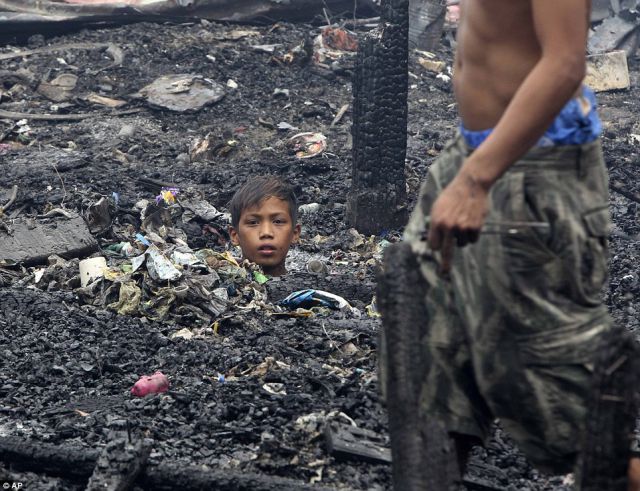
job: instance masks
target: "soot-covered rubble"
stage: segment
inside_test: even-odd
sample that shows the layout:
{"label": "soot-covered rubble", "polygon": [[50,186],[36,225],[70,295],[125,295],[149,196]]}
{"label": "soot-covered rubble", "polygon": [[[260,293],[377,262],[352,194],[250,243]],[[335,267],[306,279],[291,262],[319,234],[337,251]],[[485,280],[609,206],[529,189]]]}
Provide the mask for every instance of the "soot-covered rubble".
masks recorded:
{"label": "soot-covered rubble", "polygon": [[[178,25],[142,23],[118,28],[77,32],[55,37],[32,36],[27,45],[3,45],[0,50],[0,207],[0,235],[22,219],[53,227],[73,212],[83,217],[99,249],[89,255],[106,257],[107,273],[82,288],[77,259],[53,256],[36,264],[0,265],[0,454],[7,439],[99,453],[117,432],[127,428],[132,437],[151,441],[148,465],[224,473],[231,480],[218,482],[219,489],[291,489],[308,485],[350,489],[389,489],[390,465],[374,460],[330,453],[324,431],[327,421],[375,432],[383,448],[387,438],[386,415],[378,393],[376,347],[379,324],[373,303],[375,273],[384,245],[399,239],[399,230],[371,239],[345,227],[345,206],[351,175],[351,73],[354,60],[348,37],[339,30],[322,33],[320,26],[280,23],[259,27],[202,21]],[[601,94],[605,152],[612,179],[624,194],[614,191],[611,208],[616,226],[612,239],[611,284],[605,296],[616,320],[632,330],[638,329],[638,193],[638,59],[631,57],[632,87],[628,92]],[[234,263],[226,231],[226,206],[236,188],[251,174],[278,174],[293,183],[301,203],[302,241],[289,255],[289,276],[267,281],[250,266]],[[458,124],[450,83],[451,47],[446,44],[436,53],[410,52],[409,124],[406,175],[411,207],[422,177]],[[487,450],[476,449],[466,485],[468,489],[571,490],[571,476],[543,477],[527,463],[498,428]],[[186,94],[194,80],[223,89],[224,97],[197,110],[171,111],[149,100],[140,89],[169,74],[187,81],[172,88]],[[0,480],[25,483],[26,489],[83,489],[87,480],[16,467],[0,463]],[[335,311],[324,307],[288,313],[275,302],[304,287],[329,291],[350,301],[350,308]],[[136,379],[160,369],[170,380],[169,392],[137,398],[129,393]],[[313,148],[292,147],[289,139],[300,132],[316,135]],[[154,265],[157,259],[172,266],[165,278]],[[350,26],[362,32],[371,26]]]}

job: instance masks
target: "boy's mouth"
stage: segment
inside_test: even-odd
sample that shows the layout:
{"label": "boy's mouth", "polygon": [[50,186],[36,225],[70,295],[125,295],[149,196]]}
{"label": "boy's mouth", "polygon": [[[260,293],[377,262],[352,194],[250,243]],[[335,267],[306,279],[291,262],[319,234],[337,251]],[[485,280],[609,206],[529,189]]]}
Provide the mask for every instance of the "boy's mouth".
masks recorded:
{"label": "boy's mouth", "polygon": [[258,248],[258,251],[261,255],[268,256],[275,254],[276,250],[275,246],[271,245],[263,245]]}

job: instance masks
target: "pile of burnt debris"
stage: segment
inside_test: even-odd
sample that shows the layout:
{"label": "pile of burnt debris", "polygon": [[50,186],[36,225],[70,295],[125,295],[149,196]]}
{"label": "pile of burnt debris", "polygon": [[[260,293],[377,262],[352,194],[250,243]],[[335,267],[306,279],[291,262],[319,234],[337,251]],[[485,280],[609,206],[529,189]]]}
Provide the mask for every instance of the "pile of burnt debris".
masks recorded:
{"label": "pile of burnt debris", "polygon": [[[12,40],[0,47],[0,339],[0,481],[30,489],[253,489],[389,489],[391,482],[386,412],[379,396],[376,353],[379,321],[375,298],[375,276],[385,246],[400,239],[400,229],[369,237],[346,225],[345,211],[351,184],[353,102],[351,87],[359,36],[377,25],[374,1],[365,19],[320,9],[316,24],[278,22],[256,25],[188,19],[75,31],[63,35],[31,34],[23,45]],[[624,85],[600,93],[606,158],[610,168],[613,218],[611,281],[606,297],[616,320],[632,330],[639,328],[638,210],[639,190],[638,60],[633,52],[624,55]],[[229,199],[247,176],[275,173],[293,184],[300,203],[301,241],[289,254],[286,277],[268,278],[252,264],[241,262],[227,235]],[[436,50],[412,49],[409,54],[409,125],[405,171],[408,209],[412,206],[421,179],[458,124],[451,86],[453,16],[448,19],[443,43]],[[519,490],[571,490],[572,477],[539,475],[497,428],[487,449],[476,449],[464,486],[468,489]],[[286,302],[291,293],[308,291],[306,304]],[[594,70],[607,82],[621,83],[608,72]],[[621,2],[618,17],[633,8]]]}

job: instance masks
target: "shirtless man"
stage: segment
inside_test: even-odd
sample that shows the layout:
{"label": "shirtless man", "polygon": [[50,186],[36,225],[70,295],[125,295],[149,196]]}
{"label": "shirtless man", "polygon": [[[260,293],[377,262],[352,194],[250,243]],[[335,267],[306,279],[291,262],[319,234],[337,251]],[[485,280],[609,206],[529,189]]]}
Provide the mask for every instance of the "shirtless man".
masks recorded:
{"label": "shirtless man", "polygon": [[[556,473],[572,471],[580,451],[580,435],[584,428],[595,358],[601,338],[613,326],[599,294],[607,276],[608,188],[599,137],[601,128],[592,91],[581,85],[585,74],[585,53],[591,5],[589,0],[462,0],[454,78],[455,93],[462,121],[458,136],[450,143],[430,169],[404,236],[416,255],[428,287],[426,294],[429,327],[425,344],[430,364],[419,399],[424,410],[442,422],[455,440],[462,464],[471,445],[484,441],[492,419],[497,418],[530,460],[542,470]],[[640,459],[631,459],[629,489],[640,490]]]}

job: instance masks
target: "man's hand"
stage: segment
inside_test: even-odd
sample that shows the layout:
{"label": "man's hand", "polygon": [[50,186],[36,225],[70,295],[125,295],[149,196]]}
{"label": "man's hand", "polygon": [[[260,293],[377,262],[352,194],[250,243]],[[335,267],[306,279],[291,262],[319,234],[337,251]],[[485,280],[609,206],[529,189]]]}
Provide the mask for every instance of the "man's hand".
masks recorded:
{"label": "man's hand", "polygon": [[461,247],[469,243],[477,241],[488,209],[488,190],[479,183],[463,168],[453,180],[442,192],[433,205],[431,210],[428,242],[431,248],[441,252],[441,269],[443,273],[449,273],[455,244]]}

